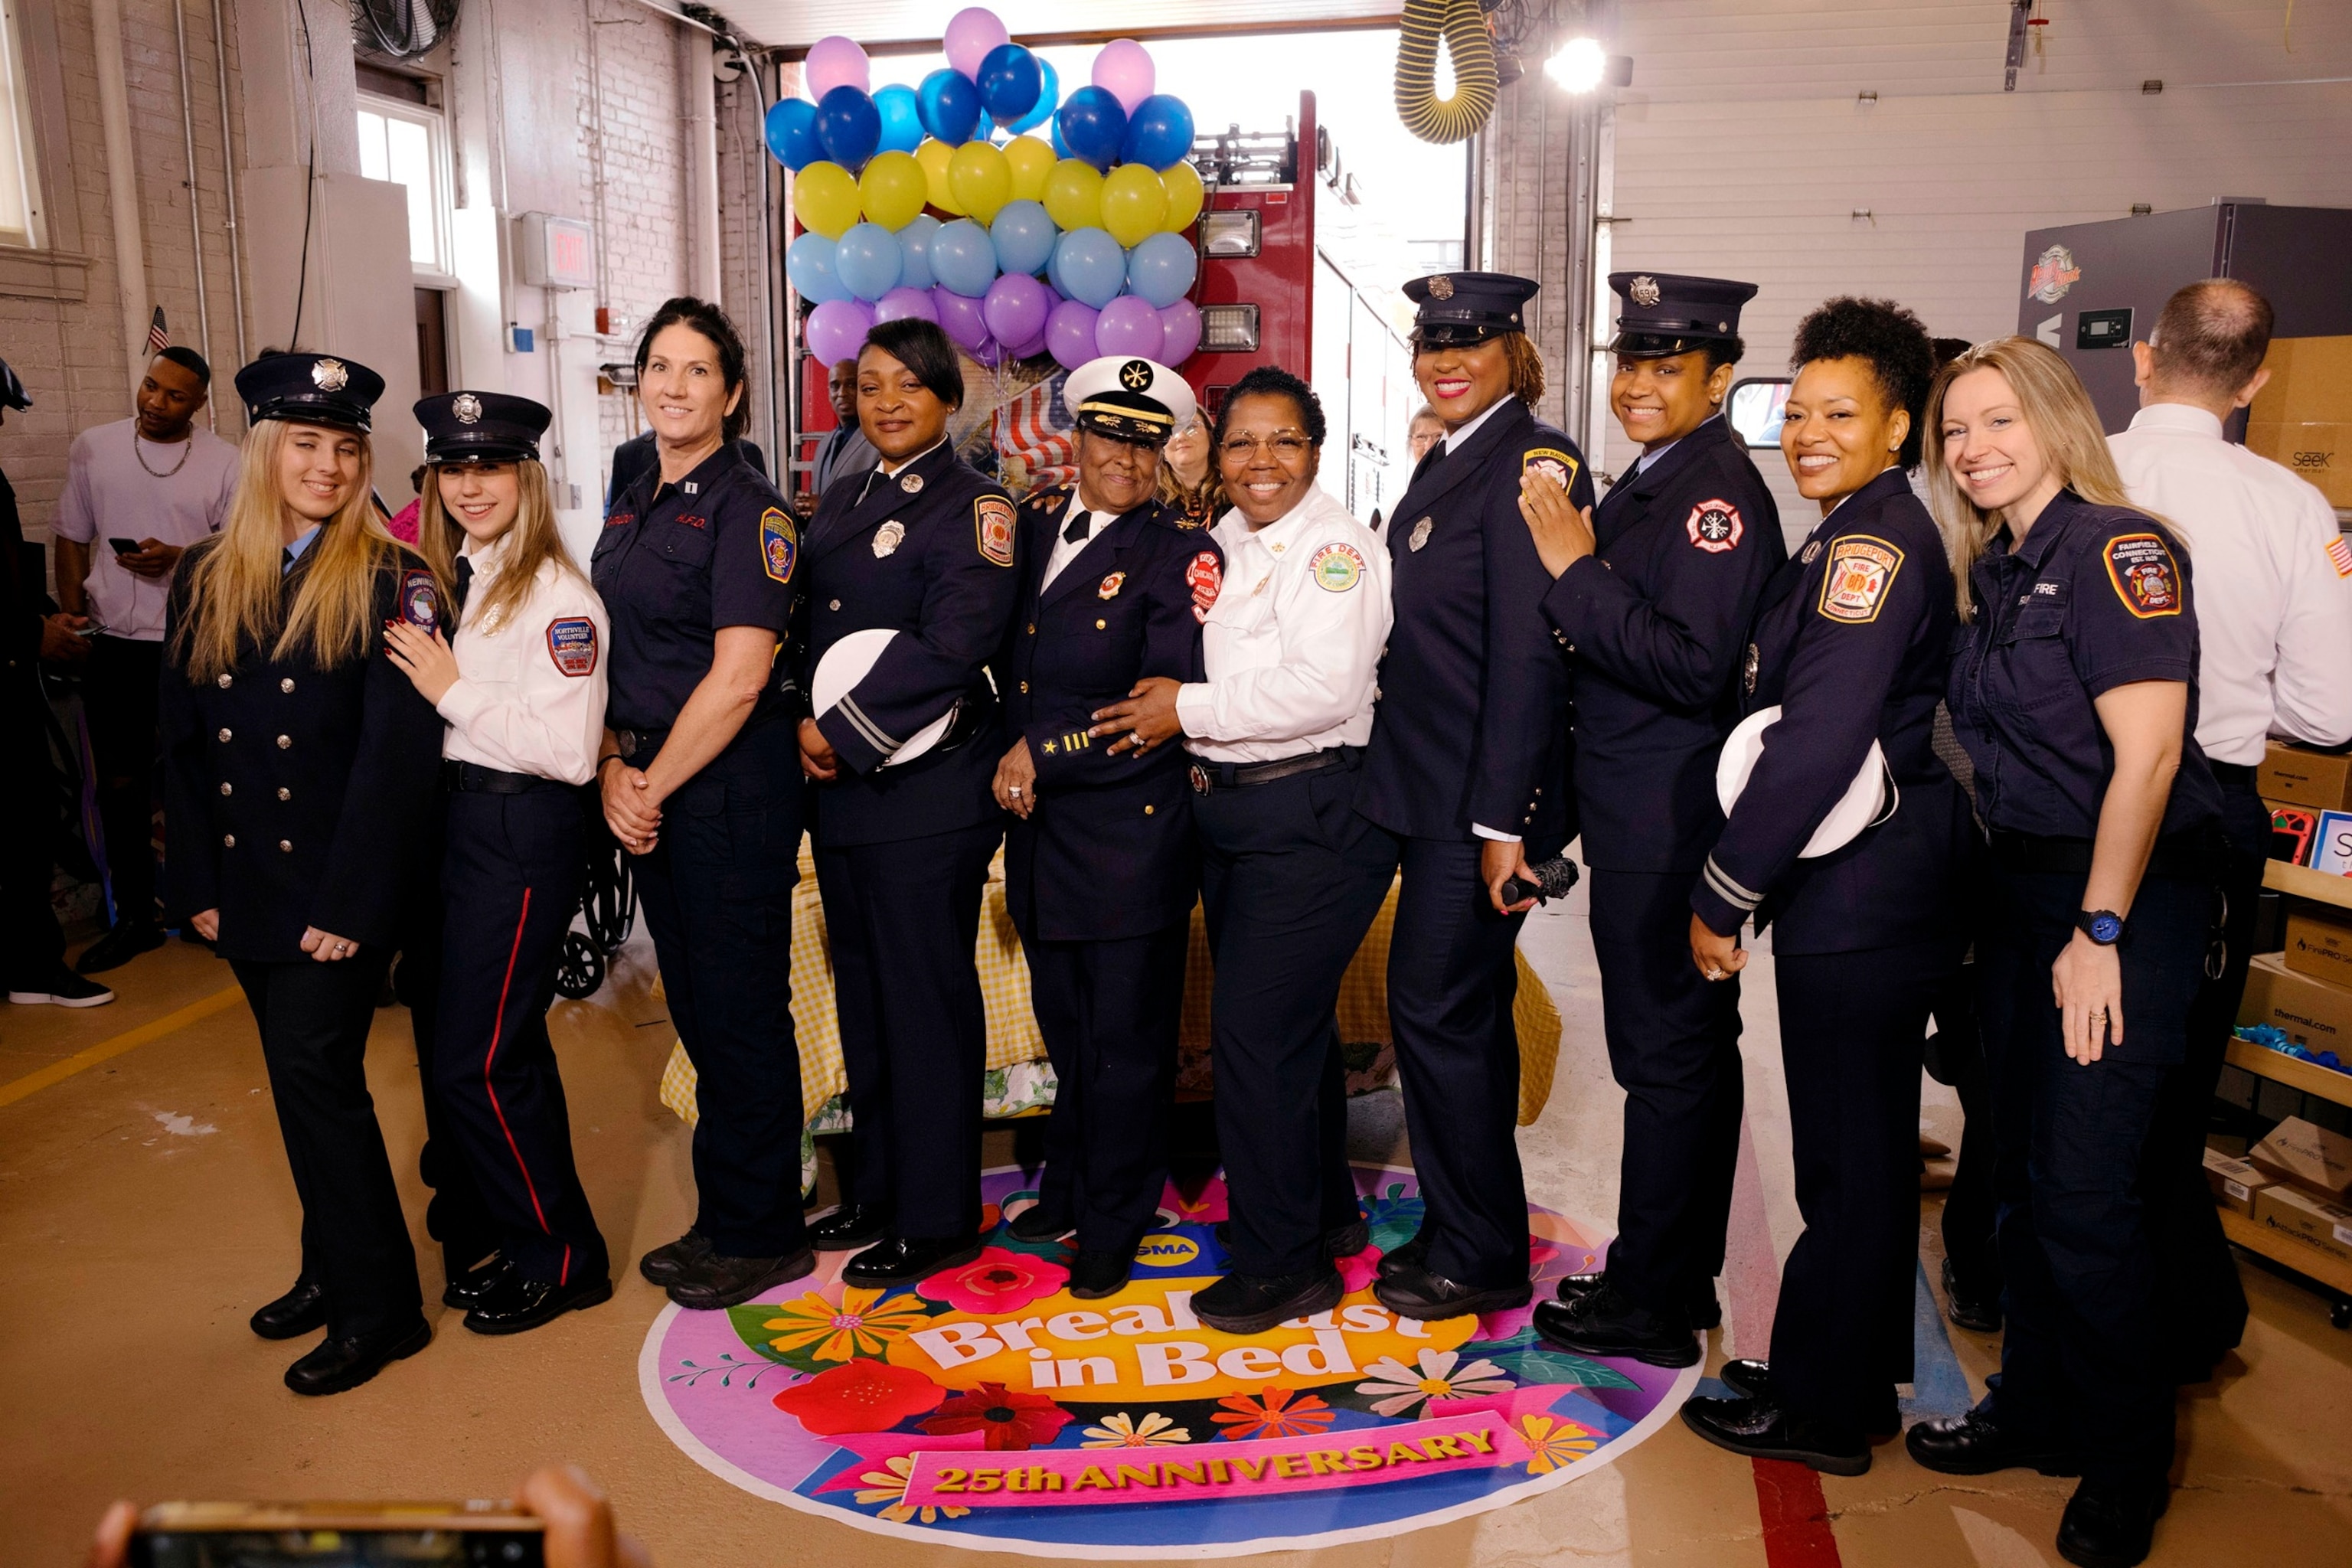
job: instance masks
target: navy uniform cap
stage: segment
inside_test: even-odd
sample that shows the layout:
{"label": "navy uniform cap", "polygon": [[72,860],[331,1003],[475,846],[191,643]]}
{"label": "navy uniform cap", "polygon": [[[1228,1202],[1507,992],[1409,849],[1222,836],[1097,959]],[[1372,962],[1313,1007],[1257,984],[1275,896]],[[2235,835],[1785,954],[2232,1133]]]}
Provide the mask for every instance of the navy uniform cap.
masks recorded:
{"label": "navy uniform cap", "polygon": [[1507,274],[1465,271],[1435,274],[1406,281],[1402,290],[1417,308],[1415,340],[1425,346],[1471,346],[1509,332],[1525,332],[1524,307],[1541,287],[1537,281]]}
{"label": "navy uniform cap", "polygon": [[299,352],[267,353],[236,372],[235,388],[247,406],[249,424],[269,419],[315,424],[365,434],[370,431],[372,408],[386,388],[382,376],[362,363],[332,355]]}
{"label": "navy uniform cap", "polygon": [[1609,286],[1624,301],[1610,352],[1631,358],[1666,357],[1738,339],[1739,309],[1759,291],[1757,285],[1733,280],[1663,273],[1619,272],[1609,275]]}
{"label": "navy uniform cap", "polygon": [[1092,359],[1069,374],[1063,393],[1064,406],[1079,426],[1129,443],[1159,446],[1192,422],[1197,407],[1193,393],[1181,374],[1167,366],[1141,357],[1111,355]]}
{"label": "navy uniform cap", "polygon": [[538,442],[553,417],[549,407],[530,399],[497,393],[462,391],[425,397],[414,404],[414,413],[425,434],[425,461],[436,466],[475,463],[500,463],[540,458]]}

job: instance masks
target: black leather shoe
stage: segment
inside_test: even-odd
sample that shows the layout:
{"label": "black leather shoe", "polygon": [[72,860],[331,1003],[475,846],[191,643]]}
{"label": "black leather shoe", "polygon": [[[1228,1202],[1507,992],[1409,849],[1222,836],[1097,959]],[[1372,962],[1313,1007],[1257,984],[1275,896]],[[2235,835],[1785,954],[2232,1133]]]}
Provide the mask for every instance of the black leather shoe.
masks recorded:
{"label": "black leather shoe", "polygon": [[1034,1244],[1058,1240],[1071,1234],[1075,1227],[1074,1223],[1049,1214],[1041,1203],[1028,1207],[1008,1223],[1007,1229],[1016,1239]]}
{"label": "black leather shoe", "polygon": [[744,1258],[707,1251],[687,1264],[677,1279],[666,1288],[671,1300],[689,1310],[712,1310],[740,1304],[771,1288],[805,1276],[814,1269],[814,1251],[804,1247],[783,1256]]}
{"label": "black leather shoe", "polygon": [[1769,1363],[1763,1359],[1740,1358],[1727,1361],[1716,1375],[1739,1397],[1749,1399],[1770,1399],[1772,1388]]}
{"label": "black leather shoe", "polygon": [[277,1341],[298,1337],[326,1326],[328,1319],[327,1300],[323,1285],[306,1279],[298,1279],[296,1284],[285,1294],[256,1310],[248,1321],[253,1331],[263,1339]]}
{"label": "black leather shoe", "polygon": [[1453,1280],[1422,1267],[1406,1266],[1375,1280],[1372,1289],[1375,1299],[1391,1311],[1426,1322],[1458,1317],[1504,1311],[1527,1305],[1532,1297],[1532,1285],[1524,1279],[1511,1286],[1481,1288]]}
{"label": "black leather shoe", "polygon": [[290,1366],[283,1377],[288,1387],[300,1395],[327,1395],[345,1391],[368,1382],[392,1362],[415,1354],[430,1344],[431,1327],[420,1318],[412,1326],[371,1335],[329,1338]]}
{"label": "black leather shoe", "polygon": [[502,1257],[494,1255],[478,1267],[461,1271],[446,1278],[442,1300],[445,1308],[462,1311],[471,1310],[484,1293],[509,1266]]}
{"label": "black leather shoe", "polygon": [[1998,1292],[1985,1293],[1969,1289],[1958,1279],[1951,1259],[1948,1256],[1941,1263],[1941,1277],[1947,1296],[1948,1318],[1957,1325],[1975,1332],[2000,1332],[2004,1323]]}
{"label": "black leather shoe", "polygon": [[2082,1568],[2133,1568],[2150,1554],[2154,1525],[2168,1507],[2168,1487],[2137,1488],[2086,1480],[2079,1485],[2064,1510],[2055,1542],[2062,1557]]}
{"label": "black leather shoe", "polygon": [[1082,1248],[1071,1268],[1068,1289],[1073,1297],[1084,1300],[1097,1300],[1114,1295],[1125,1288],[1129,1280],[1133,1258],[1133,1248],[1121,1252]]}
{"label": "black leather shoe", "polygon": [[[1692,1330],[1703,1331],[1720,1328],[1722,1320],[1720,1302],[1710,1281],[1703,1292],[1693,1297],[1685,1310]],[[1557,1283],[1555,1295],[1559,1301],[1570,1302],[1596,1289],[1606,1281],[1606,1274],[1597,1272],[1566,1276]]]}
{"label": "black leather shoe", "polygon": [[518,1268],[505,1268],[480,1290],[463,1322],[466,1329],[485,1335],[513,1334],[538,1327],[568,1311],[593,1307],[612,1299],[612,1281],[602,1272],[562,1285],[530,1279]]}
{"label": "black leather shoe", "polygon": [[[1370,1245],[1369,1223],[1360,1220],[1349,1225],[1330,1228],[1324,1233],[1321,1245],[1324,1257],[1334,1260],[1355,1256]],[[1219,1221],[1213,1226],[1213,1233],[1221,1247],[1231,1249],[1231,1221]],[[1377,1268],[1384,1274],[1389,1267],[1389,1258],[1385,1255]]]}
{"label": "black leather shoe", "polygon": [[671,1243],[649,1251],[641,1258],[638,1267],[640,1274],[651,1283],[666,1288],[680,1279],[694,1262],[710,1252],[710,1242],[698,1231],[690,1229]]}
{"label": "black leather shoe", "polygon": [[1678,1368],[1697,1364],[1703,1354],[1700,1341],[1685,1321],[1637,1306],[1606,1282],[1568,1302],[1538,1302],[1533,1315],[1533,1325],[1543,1339],[1560,1348],[1583,1355],[1631,1357],[1659,1367]]}
{"label": "black leather shoe", "polygon": [[79,974],[91,975],[117,968],[141,954],[161,946],[164,940],[163,931],[151,921],[121,921],[84,951],[73,965]]}
{"label": "black leather shoe", "polygon": [[888,1228],[888,1213],[881,1205],[844,1204],[835,1213],[809,1227],[809,1245],[818,1251],[852,1251],[870,1247],[884,1237]]}
{"label": "black leather shoe", "polygon": [[1265,1278],[1232,1271],[1192,1298],[1191,1305],[1195,1318],[1222,1332],[1242,1335],[1257,1334],[1290,1319],[1307,1315],[1337,1306],[1344,1296],[1344,1285],[1336,1270],[1327,1264],[1303,1272]]}
{"label": "black leather shoe", "polygon": [[942,1269],[970,1262],[979,1258],[982,1245],[977,1237],[957,1237],[914,1239],[893,1237],[862,1251],[845,1266],[842,1278],[850,1285],[869,1289],[916,1281]]}
{"label": "black leather shoe", "polygon": [[1927,1420],[1912,1426],[1905,1435],[1906,1448],[1921,1467],[1945,1474],[1976,1476],[2014,1468],[2029,1468],[2049,1476],[2070,1477],[2081,1474],[2079,1461],[2064,1449],[2013,1436],[1974,1409],[1958,1417]]}
{"label": "black leather shoe", "polygon": [[1769,1398],[1744,1397],[1727,1399],[1700,1397],[1689,1399],[1681,1406],[1681,1418],[1695,1433],[1718,1447],[1751,1458],[1781,1459],[1802,1463],[1820,1472],[1842,1476],[1859,1476],[1867,1472],[1872,1462],[1869,1442],[1862,1432],[1840,1430],[1823,1423],[1790,1415]]}

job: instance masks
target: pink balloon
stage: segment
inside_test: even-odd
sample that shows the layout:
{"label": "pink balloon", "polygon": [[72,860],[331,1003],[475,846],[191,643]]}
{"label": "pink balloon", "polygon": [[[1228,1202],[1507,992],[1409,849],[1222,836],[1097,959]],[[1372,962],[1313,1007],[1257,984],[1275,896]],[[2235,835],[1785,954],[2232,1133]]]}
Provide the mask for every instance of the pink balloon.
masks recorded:
{"label": "pink balloon", "polygon": [[1158,310],[1140,296],[1124,295],[1113,299],[1100,312],[1094,335],[1097,354],[1158,359],[1162,352],[1164,336]]}
{"label": "pink balloon", "polygon": [[866,303],[853,300],[822,301],[812,311],[805,325],[805,340],[810,353],[828,366],[856,356],[874,321],[873,310]]}
{"label": "pink balloon", "polygon": [[937,321],[951,340],[968,351],[974,351],[990,337],[981,300],[956,294],[942,286],[935,286],[931,292],[932,302],[938,312]]}
{"label": "pink balloon", "polygon": [[1011,41],[1005,25],[989,9],[974,5],[960,11],[949,20],[943,34],[943,50],[951,68],[969,79],[976,79],[982,61],[989,51]]}
{"label": "pink balloon", "polygon": [[1163,334],[1160,362],[1171,367],[1179,366],[1198,350],[1202,334],[1202,324],[1198,308],[1188,298],[1159,310]]}
{"label": "pink balloon", "polygon": [[1050,310],[1044,285],[1032,276],[1015,273],[999,277],[992,283],[983,300],[983,313],[992,335],[1003,343],[1017,343],[1025,342],[1044,331]]}
{"label": "pink balloon", "polygon": [[1065,368],[1075,370],[1097,356],[1095,342],[1098,311],[1082,302],[1072,300],[1064,301],[1051,310],[1046,328],[1047,348],[1056,362]]}
{"label": "pink balloon", "polygon": [[877,324],[896,320],[914,319],[937,322],[938,311],[929,290],[903,286],[888,290],[874,305],[874,319]]}
{"label": "pink balloon", "polygon": [[832,89],[847,84],[865,93],[870,91],[870,63],[863,47],[845,36],[830,36],[811,46],[804,66],[804,81],[811,100],[821,100]]}
{"label": "pink balloon", "polygon": [[1141,102],[1153,94],[1157,69],[1146,47],[1133,39],[1118,39],[1101,47],[1092,66],[1092,84],[1108,89],[1119,100],[1123,109],[1131,115]]}

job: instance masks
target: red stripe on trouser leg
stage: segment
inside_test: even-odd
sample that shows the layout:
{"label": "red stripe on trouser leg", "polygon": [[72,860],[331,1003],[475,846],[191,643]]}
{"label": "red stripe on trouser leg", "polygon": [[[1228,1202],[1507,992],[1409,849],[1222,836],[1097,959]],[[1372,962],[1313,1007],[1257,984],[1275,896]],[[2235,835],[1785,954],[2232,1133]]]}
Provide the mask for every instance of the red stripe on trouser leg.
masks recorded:
{"label": "red stripe on trouser leg", "polygon": [[[493,1024],[493,1035],[484,1066],[484,1089],[524,1182],[542,1233],[551,1237],[536,1188],[499,1104],[490,1076],[502,1033],[503,1022],[530,906],[531,890],[526,886]],[[569,1248],[567,1244],[559,1276],[559,1285],[568,1285]]]}
{"label": "red stripe on trouser leg", "polygon": [[1752,1459],[1768,1568],[1840,1568],[1841,1559],[1830,1521],[1819,1475],[1811,1467],[1791,1460]]}

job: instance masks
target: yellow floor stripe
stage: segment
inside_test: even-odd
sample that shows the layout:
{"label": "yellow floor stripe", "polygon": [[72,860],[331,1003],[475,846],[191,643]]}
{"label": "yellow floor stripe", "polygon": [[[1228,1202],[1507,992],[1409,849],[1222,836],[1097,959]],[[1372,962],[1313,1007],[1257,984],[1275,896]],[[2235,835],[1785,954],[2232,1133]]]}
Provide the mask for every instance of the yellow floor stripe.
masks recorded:
{"label": "yellow floor stripe", "polygon": [[0,1088],[0,1106],[5,1106],[121,1054],[161,1038],[243,1001],[243,989],[232,986],[133,1029],[103,1041]]}

